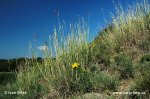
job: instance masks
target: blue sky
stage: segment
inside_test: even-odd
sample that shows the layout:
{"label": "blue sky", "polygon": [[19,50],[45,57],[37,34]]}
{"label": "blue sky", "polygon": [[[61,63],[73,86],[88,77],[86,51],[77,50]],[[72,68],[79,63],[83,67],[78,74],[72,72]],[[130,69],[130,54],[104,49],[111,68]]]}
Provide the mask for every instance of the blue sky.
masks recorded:
{"label": "blue sky", "polygon": [[[86,21],[89,17],[89,23],[90,33],[95,34],[91,36],[90,40],[94,39],[94,38],[100,30],[97,25],[104,27],[107,25],[104,20],[104,17],[109,23],[111,20],[110,15],[111,11],[113,14],[115,10],[115,7],[112,1],[113,0],[0,0],[0,58],[9,58],[26,57],[29,53],[29,42],[33,43],[34,38],[33,36],[35,32],[38,36],[36,45],[38,46],[42,45],[45,38],[48,39],[48,36],[53,34],[53,30],[54,26],[58,27],[58,21],[54,10],[59,11],[59,18],[61,22],[63,19],[68,27],[69,23],[73,23],[78,21],[78,15],[83,16]],[[123,8],[125,9],[127,4],[131,4],[136,0],[114,0],[117,5],[119,1],[122,5],[123,3]]]}

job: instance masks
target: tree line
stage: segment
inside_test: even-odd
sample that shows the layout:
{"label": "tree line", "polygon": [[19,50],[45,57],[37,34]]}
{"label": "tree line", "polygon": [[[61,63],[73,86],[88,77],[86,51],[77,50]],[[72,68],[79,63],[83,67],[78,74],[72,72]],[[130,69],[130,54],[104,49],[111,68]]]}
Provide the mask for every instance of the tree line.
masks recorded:
{"label": "tree line", "polygon": [[[25,64],[26,60],[31,61],[29,60],[33,60],[29,58],[15,58],[13,59],[0,59],[0,72],[10,72],[18,70],[21,65],[22,63],[22,65]],[[40,57],[36,58],[38,59],[34,59],[38,61],[36,62],[42,62],[43,59]]]}

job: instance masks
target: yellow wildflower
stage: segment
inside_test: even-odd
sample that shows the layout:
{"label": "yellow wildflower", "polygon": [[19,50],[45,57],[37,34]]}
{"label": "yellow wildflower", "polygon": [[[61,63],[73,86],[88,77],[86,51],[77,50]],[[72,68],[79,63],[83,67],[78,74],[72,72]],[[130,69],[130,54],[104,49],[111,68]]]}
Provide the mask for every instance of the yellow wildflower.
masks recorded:
{"label": "yellow wildflower", "polygon": [[79,66],[79,64],[77,63],[76,63],[72,64],[72,66],[73,70],[74,68],[78,68]]}

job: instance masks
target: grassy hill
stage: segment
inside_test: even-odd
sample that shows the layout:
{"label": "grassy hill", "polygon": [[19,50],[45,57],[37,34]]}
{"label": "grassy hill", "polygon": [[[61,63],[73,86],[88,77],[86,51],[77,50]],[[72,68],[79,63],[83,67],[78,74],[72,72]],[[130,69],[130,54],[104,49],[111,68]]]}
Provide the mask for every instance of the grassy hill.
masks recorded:
{"label": "grassy hill", "polygon": [[[20,68],[19,72],[17,74],[16,81],[12,83],[8,83],[7,85],[2,87],[1,93],[1,97],[10,98],[8,97],[31,98],[46,98],[55,99],[55,98],[88,99],[94,98],[103,99],[130,98],[132,99],[141,98],[145,99],[150,97],[150,74],[150,11],[150,6],[149,2],[145,1],[141,3],[137,3],[131,7],[130,6],[126,12],[120,8],[116,9],[116,13],[112,19],[112,23],[107,27],[101,31],[94,41],[89,44],[87,41],[87,37],[89,32],[89,29],[86,23],[83,19],[76,25],[71,25],[71,29],[70,34],[66,37],[58,38],[58,34],[63,32],[63,25],[60,26],[59,29],[54,29],[54,34],[50,39],[53,44],[49,46],[50,50],[43,50],[42,52],[45,59],[40,63],[33,59],[30,63],[26,61],[24,68]],[[6,90],[13,91],[26,91],[27,94],[23,95],[6,95],[2,93]],[[55,60],[51,58],[55,50],[56,58]],[[33,55],[35,53],[33,50]],[[131,92],[127,93],[124,92]]]}

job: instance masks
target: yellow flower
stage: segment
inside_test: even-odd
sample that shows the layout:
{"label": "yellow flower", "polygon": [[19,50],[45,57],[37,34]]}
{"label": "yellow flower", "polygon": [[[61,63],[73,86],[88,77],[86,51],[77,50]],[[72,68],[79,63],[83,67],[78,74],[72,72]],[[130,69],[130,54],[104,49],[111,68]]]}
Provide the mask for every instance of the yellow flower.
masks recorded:
{"label": "yellow flower", "polygon": [[79,66],[79,64],[77,63],[76,63],[72,64],[72,66],[73,70],[74,68],[78,68]]}

